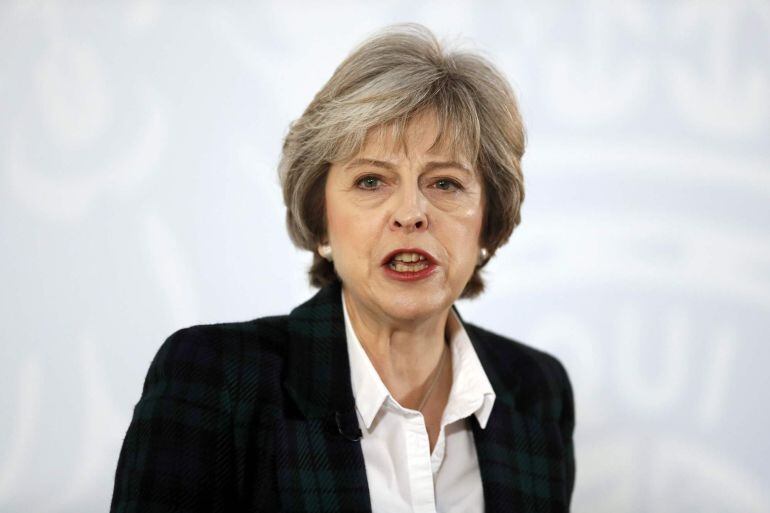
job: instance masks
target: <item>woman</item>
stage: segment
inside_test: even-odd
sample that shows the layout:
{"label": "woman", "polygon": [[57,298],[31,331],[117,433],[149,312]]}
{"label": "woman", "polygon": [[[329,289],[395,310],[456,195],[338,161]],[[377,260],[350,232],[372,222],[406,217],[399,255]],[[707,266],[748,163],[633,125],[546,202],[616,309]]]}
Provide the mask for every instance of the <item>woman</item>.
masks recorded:
{"label": "woman", "polygon": [[189,327],[167,338],[153,361],[120,454],[112,503],[112,512],[189,511],[422,511],[568,511],[574,481],[572,392],[566,371],[554,357],[463,321],[453,304],[457,299],[474,297],[484,289],[480,271],[517,226],[524,192],[520,163],[524,149],[524,131],[513,93],[504,78],[487,61],[471,53],[446,53],[427,29],[415,24],[389,28],[362,44],[340,66],[286,135],[280,169],[290,235],[295,244],[315,253],[309,279],[321,291],[288,314],[245,322]]}

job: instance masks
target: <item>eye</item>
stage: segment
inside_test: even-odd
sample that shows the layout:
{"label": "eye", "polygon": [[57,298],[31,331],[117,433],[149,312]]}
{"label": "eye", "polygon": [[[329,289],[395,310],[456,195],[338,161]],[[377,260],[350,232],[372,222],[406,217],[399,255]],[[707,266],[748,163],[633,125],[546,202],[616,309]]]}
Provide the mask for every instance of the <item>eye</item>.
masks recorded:
{"label": "eye", "polygon": [[373,175],[367,175],[360,178],[356,181],[356,186],[361,189],[366,190],[377,190],[378,186],[381,181],[380,177]]}
{"label": "eye", "polygon": [[449,192],[462,190],[463,188],[461,184],[454,180],[446,178],[443,178],[436,181],[435,184],[438,189]]}

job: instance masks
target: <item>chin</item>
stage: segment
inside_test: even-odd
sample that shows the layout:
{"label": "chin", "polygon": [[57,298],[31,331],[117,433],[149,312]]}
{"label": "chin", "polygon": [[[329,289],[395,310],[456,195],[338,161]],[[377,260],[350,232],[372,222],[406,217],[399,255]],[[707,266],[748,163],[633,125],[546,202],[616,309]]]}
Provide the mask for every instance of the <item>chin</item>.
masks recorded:
{"label": "chin", "polygon": [[391,296],[385,299],[384,310],[392,317],[402,319],[413,319],[430,316],[436,314],[444,309],[451,304],[451,300],[443,293],[429,294],[415,289],[412,293],[406,291],[397,297]]}

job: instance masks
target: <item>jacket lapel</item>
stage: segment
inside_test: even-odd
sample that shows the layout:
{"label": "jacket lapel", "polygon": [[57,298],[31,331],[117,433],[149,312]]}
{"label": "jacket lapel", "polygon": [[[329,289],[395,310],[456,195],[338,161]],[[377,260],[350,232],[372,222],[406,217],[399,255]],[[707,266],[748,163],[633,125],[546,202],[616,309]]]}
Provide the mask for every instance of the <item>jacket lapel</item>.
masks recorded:
{"label": "jacket lapel", "polygon": [[[504,344],[491,340],[493,336],[473,325],[464,323],[455,306],[455,311],[462,322],[496,394],[496,399],[486,427],[482,430],[475,416],[471,416],[471,421],[484,491],[486,513],[514,512],[518,513],[557,512],[567,511],[554,501],[553,485],[560,489],[559,483],[553,483],[552,476],[560,474],[560,469],[549,456],[550,449],[561,442],[557,424],[542,421],[532,414],[521,411],[521,394],[527,394],[522,389],[520,366],[533,364],[516,360],[516,352],[511,350],[512,344]],[[508,351],[500,352],[505,346]]]}
{"label": "jacket lapel", "polygon": [[322,288],[314,297],[290,312],[288,324],[289,334],[288,360],[290,364],[284,386],[294,401],[297,412],[288,414],[284,429],[277,431],[275,444],[278,479],[282,506],[285,511],[320,511],[372,512],[361,444],[356,439],[358,424],[350,380],[350,374],[339,281]]}

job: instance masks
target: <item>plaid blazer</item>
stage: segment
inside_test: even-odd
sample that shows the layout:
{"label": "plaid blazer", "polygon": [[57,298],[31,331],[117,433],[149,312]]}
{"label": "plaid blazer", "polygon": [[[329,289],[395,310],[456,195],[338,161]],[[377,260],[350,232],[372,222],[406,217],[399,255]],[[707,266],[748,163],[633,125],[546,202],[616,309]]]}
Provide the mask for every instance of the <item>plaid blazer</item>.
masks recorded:
{"label": "plaid blazer", "polygon": [[[339,281],[321,289],[316,295],[287,315],[262,318],[246,322],[194,326],[176,331],[162,345],[151,364],[118,458],[111,513],[222,512],[370,512],[371,506],[361,445],[345,431],[357,424],[347,351]],[[461,320],[497,395],[486,429],[481,430],[474,415],[470,417],[479,462],[486,512],[568,512],[575,474],[572,438],[574,423],[573,396],[568,376],[557,358]]]}

